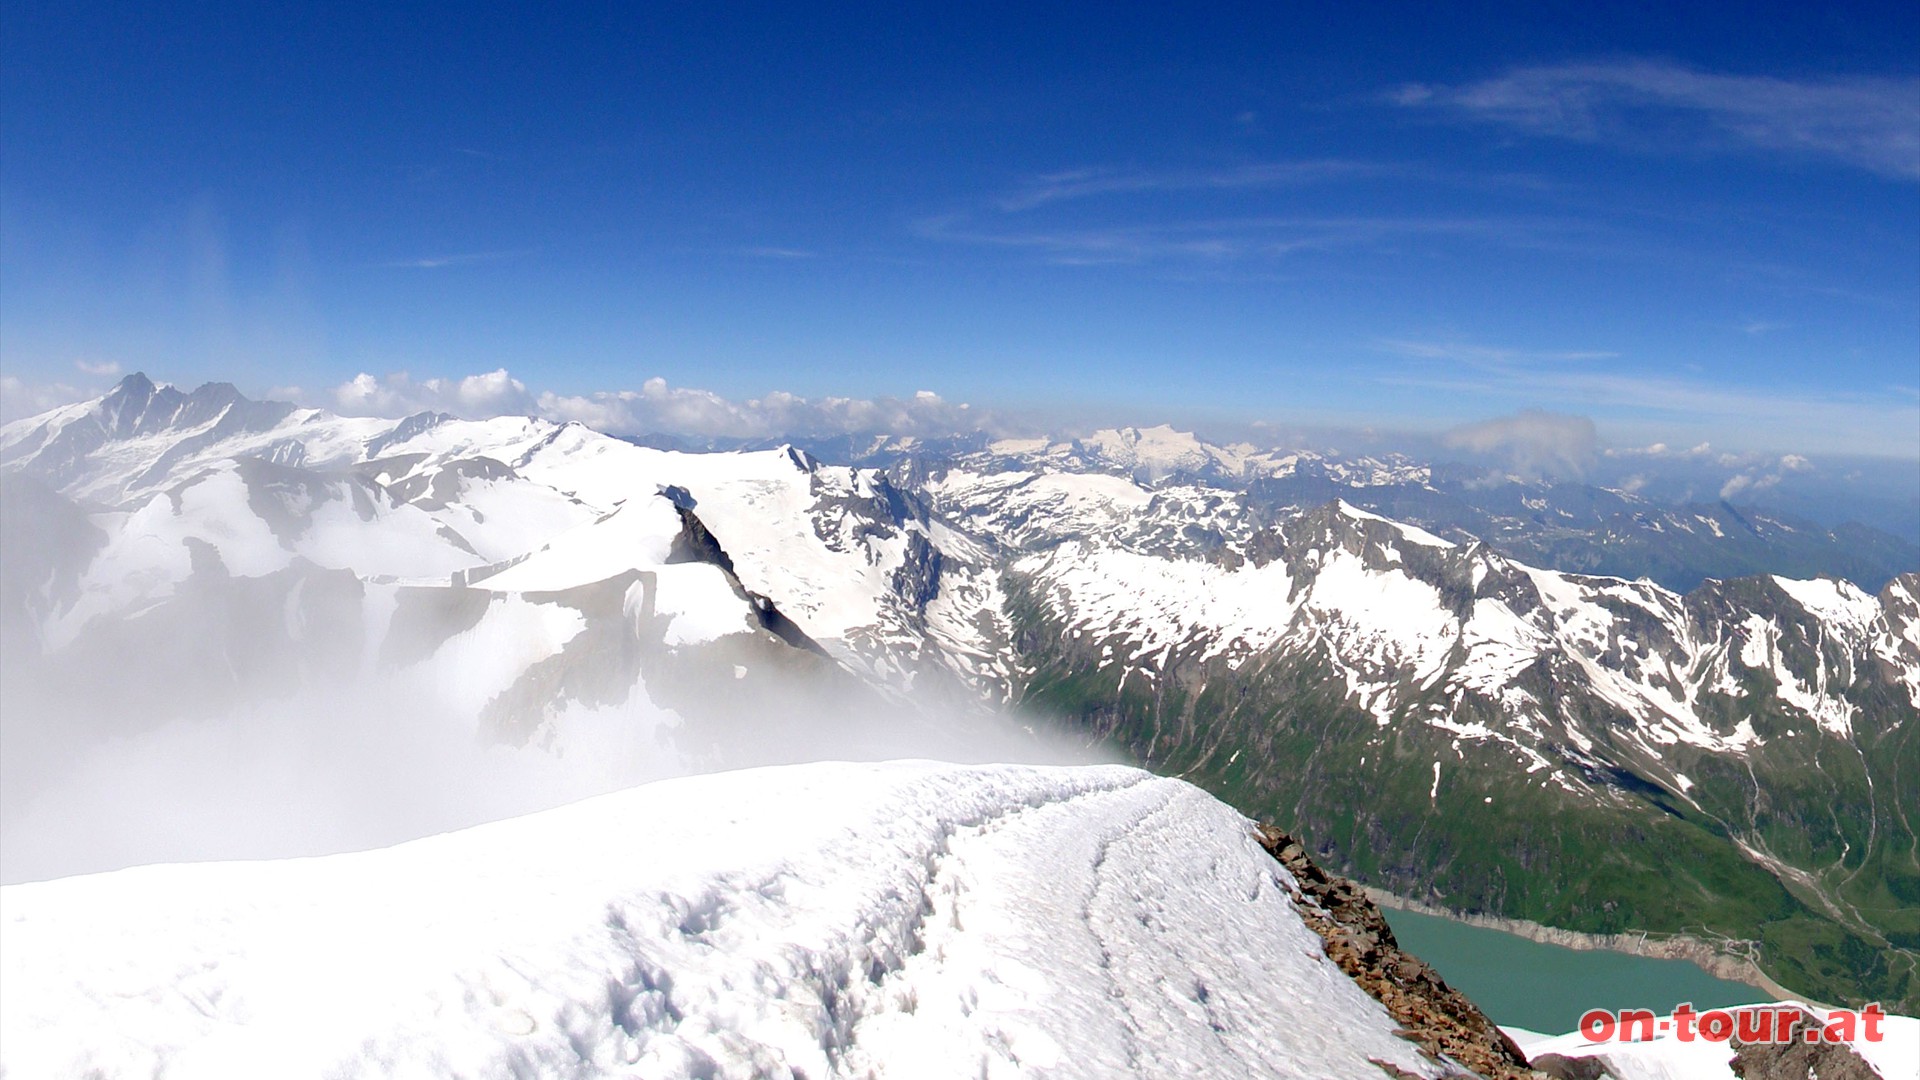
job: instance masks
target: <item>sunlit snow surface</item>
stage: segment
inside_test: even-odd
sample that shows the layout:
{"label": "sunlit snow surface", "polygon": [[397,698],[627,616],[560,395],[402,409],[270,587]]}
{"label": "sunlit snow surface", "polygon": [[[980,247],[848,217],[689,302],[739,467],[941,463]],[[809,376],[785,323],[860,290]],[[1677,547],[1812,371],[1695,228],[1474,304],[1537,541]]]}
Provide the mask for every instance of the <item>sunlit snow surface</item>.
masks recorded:
{"label": "sunlit snow surface", "polygon": [[8,1077],[632,1076],[1145,1077],[1188,1076],[1381,1077],[1374,1056],[1420,1076],[1436,1076],[1380,1008],[1332,965],[1286,899],[1285,872],[1257,846],[1241,816],[1188,784],[1121,767],[1057,767],[809,764],[667,781],[529,816],[370,852],[277,862],[156,866],[0,889],[5,946],[0,952],[0,1066]]}

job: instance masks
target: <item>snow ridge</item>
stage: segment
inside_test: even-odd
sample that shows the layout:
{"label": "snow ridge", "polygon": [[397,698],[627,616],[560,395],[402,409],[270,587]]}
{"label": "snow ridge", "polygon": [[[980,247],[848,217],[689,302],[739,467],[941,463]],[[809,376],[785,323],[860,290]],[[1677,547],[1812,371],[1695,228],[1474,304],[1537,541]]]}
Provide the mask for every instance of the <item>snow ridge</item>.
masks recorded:
{"label": "snow ridge", "polygon": [[258,1077],[502,1075],[712,1077],[1168,1076],[1376,1077],[1375,1057],[1421,1077],[1441,1074],[1394,1034],[1388,1015],[1333,965],[1290,904],[1286,871],[1261,850],[1245,819],[1187,784],[1120,767],[1049,767],[813,764],[667,781],[534,815],[376,851],[283,862],[156,866],[0,890],[9,946],[0,960],[9,1006],[0,1016],[0,1063],[9,1075]]}

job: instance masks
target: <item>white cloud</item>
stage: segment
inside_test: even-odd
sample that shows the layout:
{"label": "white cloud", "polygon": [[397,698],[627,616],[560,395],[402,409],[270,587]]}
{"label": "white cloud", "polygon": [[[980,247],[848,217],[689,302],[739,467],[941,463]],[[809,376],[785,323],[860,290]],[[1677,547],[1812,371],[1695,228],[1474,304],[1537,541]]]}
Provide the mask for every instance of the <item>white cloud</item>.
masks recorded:
{"label": "white cloud", "polygon": [[477,418],[509,414],[534,415],[536,404],[526,387],[503,368],[487,373],[467,376],[458,380],[434,378],[416,381],[406,371],[380,377],[363,372],[331,391],[332,408],[345,415],[398,416],[424,411],[445,412],[464,417]]}
{"label": "white cloud", "polygon": [[661,377],[647,379],[638,390],[603,391],[580,395],[529,391],[525,384],[502,369],[458,379],[415,379],[403,372],[380,378],[364,372],[330,392],[335,409],[351,415],[398,416],[420,411],[442,411],[464,416],[531,415],[559,421],[576,421],[613,434],[663,433],[696,437],[767,438],[877,432],[904,435],[937,436],[987,429],[992,419],[964,404],[950,403],[932,391],[920,390],[909,399],[836,397],[806,398],[780,390],[747,400],[734,400],[705,389],[671,386]]}
{"label": "white cloud", "polygon": [[1586,140],[1646,144],[1658,141],[1691,149],[1721,144],[1824,157],[1890,177],[1920,180],[1920,78],[1843,78],[1796,80],[1708,73],[1662,61],[1632,60],[1528,67],[1459,87],[1413,84],[1388,93],[1389,101],[1408,108],[1438,109],[1538,134]]}
{"label": "white cloud", "polygon": [[494,414],[523,412],[530,400],[525,384],[509,375],[506,369],[501,368],[489,373],[468,376],[460,380],[452,390],[453,396],[466,411],[483,414]]}
{"label": "white cloud", "polygon": [[1602,456],[1610,458],[1632,458],[1641,457],[1657,459],[1704,459],[1712,453],[1712,443],[1702,442],[1690,448],[1676,449],[1663,442],[1655,442],[1644,447],[1622,447],[1608,448],[1600,452]]}
{"label": "white cloud", "polygon": [[398,373],[381,380],[368,373],[362,372],[332,391],[334,408],[346,415],[391,415],[406,413],[415,403],[410,393],[411,383],[406,373]]}
{"label": "white cloud", "polygon": [[1597,451],[1597,433],[1593,421],[1587,417],[1528,410],[1514,415],[1495,418],[1453,429],[1442,436],[1445,446],[1505,457],[1516,471],[1527,476],[1582,476],[1592,464]]}
{"label": "white cloud", "polygon": [[91,395],[80,388],[62,383],[29,383],[13,374],[0,375],[0,423],[5,423],[85,399]]}
{"label": "white cloud", "polygon": [[1739,473],[1728,479],[1718,492],[1722,500],[1728,500],[1745,493],[1756,493],[1773,487],[1781,483],[1782,477],[1775,473]]}
{"label": "white cloud", "polygon": [[92,362],[77,358],[74,362],[75,368],[84,374],[95,377],[113,377],[119,375],[123,369],[117,361],[106,361]]}
{"label": "white cloud", "polygon": [[1791,473],[1806,473],[1815,471],[1815,464],[1805,456],[1789,453],[1775,459],[1762,455],[1722,455],[1718,464],[1741,469],[1727,480],[1720,489],[1720,499],[1727,500],[1741,494],[1757,493],[1779,485]]}

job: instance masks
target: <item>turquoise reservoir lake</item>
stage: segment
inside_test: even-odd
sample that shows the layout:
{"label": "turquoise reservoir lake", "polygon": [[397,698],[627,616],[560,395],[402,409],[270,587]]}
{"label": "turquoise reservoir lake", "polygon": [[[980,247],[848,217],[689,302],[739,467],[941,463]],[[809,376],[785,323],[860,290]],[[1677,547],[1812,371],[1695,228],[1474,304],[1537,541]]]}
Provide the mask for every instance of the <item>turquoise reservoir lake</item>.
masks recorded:
{"label": "turquoise reservoir lake", "polygon": [[1402,948],[1430,963],[1448,983],[1468,996],[1496,1023],[1551,1034],[1573,1032],[1582,1013],[1591,1008],[1645,1008],[1664,1015],[1684,1001],[1703,1009],[1772,1000],[1772,995],[1756,987],[1717,978],[1686,961],[1656,959],[1600,950],[1584,951],[1540,943],[1508,933],[1409,911],[1382,909]]}

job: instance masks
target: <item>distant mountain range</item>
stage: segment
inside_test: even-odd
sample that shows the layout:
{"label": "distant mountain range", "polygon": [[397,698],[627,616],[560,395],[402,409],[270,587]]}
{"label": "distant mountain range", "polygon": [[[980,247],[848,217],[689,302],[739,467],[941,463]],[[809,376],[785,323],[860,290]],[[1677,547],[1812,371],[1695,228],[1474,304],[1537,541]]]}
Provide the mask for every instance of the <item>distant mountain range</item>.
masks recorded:
{"label": "distant mountain range", "polygon": [[7,708],[158,724],[177,705],[260,700],[377,678],[462,713],[493,740],[561,746],[593,715],[655,726],[664,767],[749,763],[797,686],[880,747],[905,724],[963,739],[967,718],[1001,706],[1207,788],[1250,815],[1278,822],[1359,879],[1427,902],[1584,931],[1682,933],[1723,944],[1790,988],[1822,1000],[1920,1005],[1920,797],[1920,551],[1859,526],[1829,530],[1718,504],[1673,506],[1593,487],[1451,472],[1398,457],[1345,457],[1211,444],[1168,428],[1115,430],[1076,440],[926,442],[892,437],[709,452],[662,449],[534,419],[353,419],[246,398],[220,383],[186,393],[132,375],[107,395],[0,428]]}
{"label": "distant mountain range", "polygon": [[[1121,475],[1149,488],[1194,483],[1240,493],[1249,512],[1268,522],[1336,499],[1455,540],[1477,539],[1531,565],[1577,573],[1648,579],[1682,592],[1707,580],[1765,573],[1844,577],[1873,592],[1901,572],[1920,567],[1920,546],[1889,531],[1851,521],[1828,529],[1803,518],[1720,502],[1669,502],[1582,482],[1541,480],[1455,462],[1426,463],[1399,453],[1352,455],[1215,444],[1164,426],[1107,430],[1083,439],[992,440],[985,436],[944,439],[845,437],[791,442],[824,462],[892,470],[914,461],[935,468],[948,461],[989,468],[996,459],[1014,467]],[[638,444],[690,450],[767,450],[765,442],[638,438]]]}

